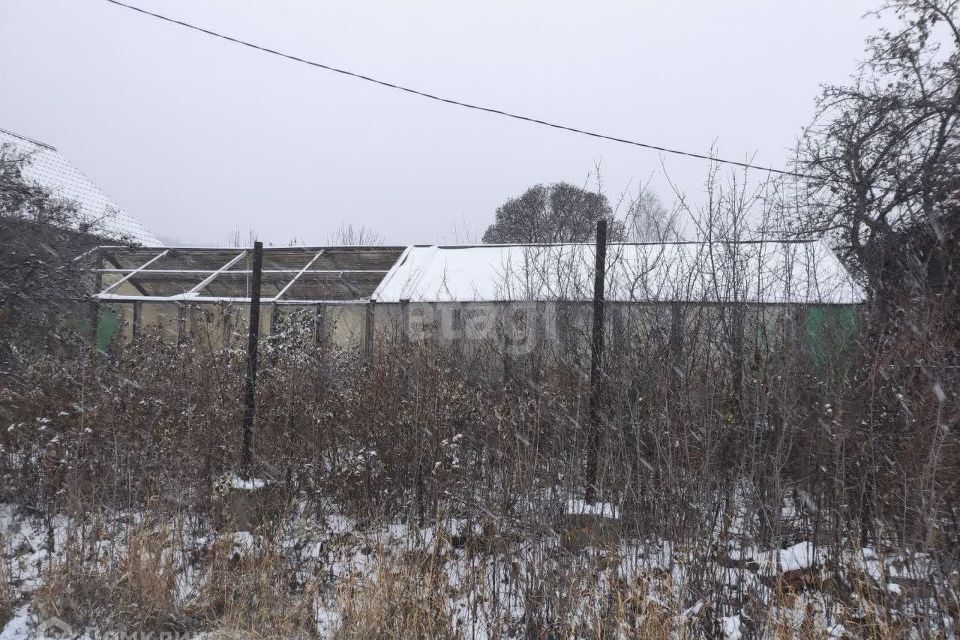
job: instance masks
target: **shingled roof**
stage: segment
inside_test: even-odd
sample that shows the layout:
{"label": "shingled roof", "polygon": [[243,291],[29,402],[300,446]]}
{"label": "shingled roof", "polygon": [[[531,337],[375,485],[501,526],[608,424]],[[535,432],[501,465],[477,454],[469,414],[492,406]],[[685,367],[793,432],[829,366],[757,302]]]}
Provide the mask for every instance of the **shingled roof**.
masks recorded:
{"label": "shingled roof", "polygon": [[48,190],[55,197],[70,201],[77,205],[80,223],[91,225],[91,230],[97,235],[121,242],[151,247],[163,245],[160,241],[142,226],[140,222],[111,199],[81,171],[52,146],[0,128],[0,146],[10,145],[16,153],[27,155],[27,161],[22,169],[23,177]]}

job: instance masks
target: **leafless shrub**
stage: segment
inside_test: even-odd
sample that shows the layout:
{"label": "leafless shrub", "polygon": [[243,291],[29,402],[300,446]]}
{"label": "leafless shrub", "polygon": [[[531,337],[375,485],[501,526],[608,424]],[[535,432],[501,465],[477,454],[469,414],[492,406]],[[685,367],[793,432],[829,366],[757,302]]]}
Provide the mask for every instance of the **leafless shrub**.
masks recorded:
{"label": "leafless shrub", "polygon": [[[23,176],[22,169],[30,160],[29,155],[18,152],[10,145],[0,145],[0,371],[9,370],[22,357],[33,352],[63,351],[79,343],[75,335],[82,326],[83,314],[74,313],[86,294],[89,283],[84,271],[88,264],[74,258],[101,241],[96,236],[100,220],[82,220],[73,203],[55,197],[47,190],[30,182]],[[65,323],[69,317],[82,322]]]}

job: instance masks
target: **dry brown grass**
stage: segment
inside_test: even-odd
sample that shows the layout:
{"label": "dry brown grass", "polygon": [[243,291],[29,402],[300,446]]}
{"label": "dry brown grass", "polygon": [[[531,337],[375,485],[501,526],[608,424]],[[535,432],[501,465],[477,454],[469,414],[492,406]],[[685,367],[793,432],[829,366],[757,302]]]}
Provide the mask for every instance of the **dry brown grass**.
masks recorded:
{"label": "dry brown grass", "polygon": [[254,550],[237,548],[229,535],[220,536],[204,556],[195,562],[196,579],[193,590],[182,595],[177,582],[184,579],[185,565],[175,559],[176,549],[174,527],[144,525],[128,536],[125,547],[92,559],[89,545],[82,543],[78,536],[71,536],[55,562],[46,570],[43,583],[33,599],[33,609],[42,618],[55,616],[78,628],[95,625],[102,631],[156,633],[204,630],[225,638],[314,638],[317,634],[313,611],[316,593],[316,583],[309,582],[295,594],[291,588],[288,568],[278,553],[268,545]]}
{"label": "dry brown grass", "polygon": [[117,568],[119,577],[113,593],[111,605],[129,613],[124,618],[136,628],[155,629],[176,626],[181,618],[177,596],[177,578],[170,532],[160,527],[145,527],[130,536],[127,550]]}
{"label": "dry brown grass", "polygon": [[34,608],[41,617],[55,616],[79,627],[95,622],[107,628],[147,631],[171,631],[184,629],[184,622],[177,598],[176,576],[170,532],[160,527],[146,525],[131,532],[122,548],[106,552],[97,549],[98,537],[74,533],[68,537],[65,547],[47,568],[43,583],[33,601]]}
{"label": "dry brown grass", "polygon": [[[13,587],[11,583],[12,576],[4,556],[0,554],[0,630],[13,615],[14,598]],[[0,552],[6,549],[3,536],[0,534]]]}
{"label": "dry brown grass", "polygon": [[341,618],[339,627],[334,636],[337,640],[436,639],[459,638],[463,636],[453,625],[449,604],[450,586],[445,568],[434,554],[408,553],[399,559],[384,558],[380,560],[373,578],[354,578],[346,581],[337,591],[337,603]]}
{"label": "dry brown grass", "polygon": [[267,540],[253,549],[236,545],[233,536],[223,535],[212,545],[199,589],[187,606],[191,618],[200,628],[212,630],[218,638],[316,638],[317,632],[314,610],[317,586],[311,579],[298,593],[292,593],[290,569],[276,548]]}

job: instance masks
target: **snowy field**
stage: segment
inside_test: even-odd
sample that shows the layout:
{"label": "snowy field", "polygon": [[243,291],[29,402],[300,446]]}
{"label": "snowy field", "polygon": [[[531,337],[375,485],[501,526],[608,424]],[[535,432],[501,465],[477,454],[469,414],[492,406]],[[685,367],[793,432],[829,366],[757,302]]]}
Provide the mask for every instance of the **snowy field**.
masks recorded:
{"label": "snowy field", "polygon": [[[710,630],[719,638],[788,637],[851,638],[872,635],[884,626],[898,637],[924,637],[910,631],[909,620],[923,616],[950,638],[955,632],[953,616],[911,596],[935,574],[927,557],[881,554],[873,549],[826,550],[805,540],[774,550],[738,546],[735,530],[701,549],[678,549],[667,541],[623,539],[604,530],[618,525],[617,506],[570,500],[556,504],[560,530],[541,539],[520,539],[509,522],[449,517],[423,527],[411,523],[361,524],[328,504],[323,513],[293,504],[281,521],[258,532],[213,531],[184,516],[164,521],[143,513],[99,514],[82,521],[60,517],[47,521],[11,504],[0,507],[4,562],[10,572],[12,615],[0,634],[0,640],[32,639],[53,615],[67,622],[76,637],[135,637],[128,634],[167,633],[167,637],[261,637],[257,627],[265,623],[296,637],[400,637],[412,628],[427,636],[477,639],[522,637],[549,632],[559,637],[587,637],[603,631],[606,637],[696,637]],[[693,584],[703,584],[705,572],[718,591],[698,594]],[[227,598],[214,613],[212,590]],[[266,605],[273,611],[250,613]],[[83,578],[85,585],[63,583]]]}

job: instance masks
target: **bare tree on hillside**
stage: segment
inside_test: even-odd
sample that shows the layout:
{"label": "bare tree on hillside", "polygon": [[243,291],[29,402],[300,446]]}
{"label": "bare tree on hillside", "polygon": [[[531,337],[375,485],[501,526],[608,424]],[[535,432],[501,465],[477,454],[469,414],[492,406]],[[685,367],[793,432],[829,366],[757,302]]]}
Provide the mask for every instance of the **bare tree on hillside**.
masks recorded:
{"label": "bare tree on hillside", "polygon": [[951,263],[957,247],[960,205],[960,3],[956,0],[889,0],[880,11],[896,15],[897,27],[883,29],[868,40],[868,58],[850,85],[826,87],[818,101],[817,117],[801,145],[801,169],[813,176],[814,216],[803,221],[807,231],[832,234],[844,258],[878,289],[881,285],[907,291],[919,291],[930,285],[939,291],[949,288]]}

